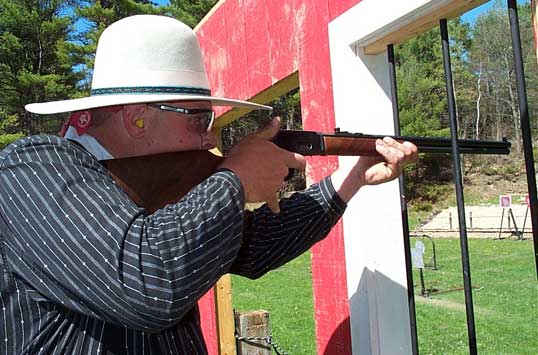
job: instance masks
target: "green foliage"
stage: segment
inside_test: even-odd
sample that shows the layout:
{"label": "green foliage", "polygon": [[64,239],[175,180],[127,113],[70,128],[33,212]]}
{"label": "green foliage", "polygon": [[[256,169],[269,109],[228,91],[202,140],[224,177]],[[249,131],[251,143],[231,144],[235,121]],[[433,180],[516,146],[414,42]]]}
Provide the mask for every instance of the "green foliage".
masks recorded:
{"label": "green foliage", "polygon": [[433,210],[435,205],[441,201],[445,200],[452,191],[453,193],[453,187],[449,184],[445,184],[421,182],[410,180],[406,180],[407,185],[406,189],[412,190],[406,196],[413,209],[414,210],[428,212]]}
{"label": "green foliage", "polygon": [[16,140],[25,136],[26,135],[21,132],[13,134],[0,134],[0,150]]}
{"label": "green foliage", "polygon": [[78,1],[56,0],[49,1],[39,0],[30,1],[18,0],[14,1],[0,0],[0,118],[3,122],[3,129],[9,131],[21,131],[25,133],[37,133],[39,124],[24,110],[25,103],[51,101],[73,97],[77,92],[77,82],[82,79],[83,75],[72,68],[79,64],[78,57],[71,54],[69,41],[73,30],[73,18],[63,14],[68,7],[76,5]]}
{"label": "green foliage", "polygon": [[[409,40],[395,49],[397,64],[398,93],[402,134],[414,136],[422,136],[445,137],[449,135],[446,93],[441,45],[439,29],[434,29]],[[450,22],[449,27],[451,35],[451,52],[454,75],[459,80],[465,79],[465,55],[471,43],[468,25],[457,19]]]}
{"label": "green foliage", "polygon": [[20,129],[19,125],[18,116],[15,114],[9,114],[2,109],[4,108],[0,108],[0,134],[6,134],[13,133],[19,130]]}
{"label": "green foliage", "polygon": [[513,162],[509,163],[497,165],[489,164],[491,165],[486,165],[482,167],[482,171],[485,175],[494,176],[498,176],[499,178],[510,179],[515,176],[519,175],[521,172],[521,167],[519,162]]}
{"label": "green foliage", "polygon": [[170,0],[170,11],[172,16],[180,20],[193,28],[197,25],[202,18],[207,14],[212,7],[216,4],[217,0]]}
{"label": "green foliage", "polygon": [[[505,2],[497,1],[492,9],[478,17],[476,23],[471,32],[473,41],[469,57],[471,67],[476,79],[476,90],[481,93],[480,107],[480,121],[475,112],[472,123],[475,137],[493,137],[497,139],[504,137],[510,137],[513,144],[513,151],[519,154],[521,146],[521,131],[516,89],[514,60],[510,37],[510,26]],[[536,106],[531,104],[538,99],[536,87],[538,76],[531,19],[530,3],[518,4],[520,35],[526,75],[531,122],[534,129],[536,129]]]}

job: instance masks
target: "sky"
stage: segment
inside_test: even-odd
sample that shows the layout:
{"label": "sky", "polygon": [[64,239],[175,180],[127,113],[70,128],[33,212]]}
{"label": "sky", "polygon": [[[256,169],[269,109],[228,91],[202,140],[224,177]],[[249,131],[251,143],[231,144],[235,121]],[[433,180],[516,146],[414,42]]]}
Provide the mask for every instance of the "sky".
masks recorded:
{"label": "sky", "polygon": [[[480,6],[473,9],[469,11],[462,16],[462,20],[469,23],[474,24],[474,23],[479,15],[493,7],[496,1],[494,0],[485,3]],[[530,0],[517,0],[518,5],[531,2],[530,1]],[[500,2],[507,8],[507,1],[505,0]]]}
{"label": "sky", "polygon": [[476,19],[481,13],[485,12],[493,6],[494,2],[495,1],[490,1],[469,11],[462,15],[462,20],[466,22],[468,22],[472,24],[476,21]]}

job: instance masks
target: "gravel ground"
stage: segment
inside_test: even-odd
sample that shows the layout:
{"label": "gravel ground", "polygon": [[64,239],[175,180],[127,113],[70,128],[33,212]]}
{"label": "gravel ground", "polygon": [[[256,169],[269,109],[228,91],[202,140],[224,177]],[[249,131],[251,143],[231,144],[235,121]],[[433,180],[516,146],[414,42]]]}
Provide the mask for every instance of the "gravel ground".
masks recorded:
{"label": "gravel ground", "polygon": [[[530,210],[527,214],[527,205],[512,205],[510,209],[497,206],[465,206],[466,226],[469,237],[498,237],[502,222],[502,232],[501,237],[507,237],[516,233],[516,226],[520,233],[524,225],[524,233],[525,239],[531,235],[531,231]],[[440,212],[419,228],[414,231],[416,233],[423,233],[438,237],[453,237],[458,235],[459,231],[458,212],[456,207],[450,207]]]}

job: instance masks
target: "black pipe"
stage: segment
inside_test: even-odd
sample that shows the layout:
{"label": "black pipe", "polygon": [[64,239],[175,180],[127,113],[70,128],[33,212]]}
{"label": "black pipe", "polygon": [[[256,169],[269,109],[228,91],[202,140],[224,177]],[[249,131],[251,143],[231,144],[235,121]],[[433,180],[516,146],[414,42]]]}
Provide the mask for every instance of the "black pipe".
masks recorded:
{"label": "black pipe", "polygon": [[465,217],[465,211],[460,156],[458,138],[458,129],[456,113],[456,109],[453,86],[451,65],[449,41],[447,23],[446,19],[441,19],[440,23],[446,87],[447,94],[452,146],[452,150],[454,177],[455,181],[459,223],[460,235],[460,241],[462,260],[462,265],[464,284],[464,289],[466,308],[469,349],[471,355],[477,354],[477,348],[472,295],[472,288],[466,226]]}
{"label": "black pipe", "polygon": [[521,127],[528,189],[530,204],[532,229],[536,272],[538,279],[538,205],[536,181],[532,145],[526,87],[519,28],[517,5],[516,0],[508,0],[508,8],[514,59],[517,87]]}
{"label": "black pipe", "polygon": [[[402,173],[399,180],[399,184],[403,235],[403,240],[407,281],[407,292],[409,311],[412,352],[413,355],[418,355],[418,342],[414,293],[413,276],[411,259],[408,215],[407,208],[407,204],[405,196],[405,181]],[[387,46],[392,103],[393,113],[394,129],[396,135],[401,135],[400,128],[399,109],[398,104],[397,85],[393,44]]]}

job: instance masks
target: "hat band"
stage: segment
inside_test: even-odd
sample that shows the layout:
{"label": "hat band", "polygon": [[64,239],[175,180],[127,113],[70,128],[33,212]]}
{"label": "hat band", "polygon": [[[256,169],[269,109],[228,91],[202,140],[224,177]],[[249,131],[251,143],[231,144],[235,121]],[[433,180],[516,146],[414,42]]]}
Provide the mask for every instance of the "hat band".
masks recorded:
{"label": "hat band", "polygon": [[155,87],[151,86],[144,86],[140,87],[123,87],[101,88],[91,90],[91,96],[107,95],[122,94],[194,94],[207,96],[211,96],[211,91],[208,89],[188,87],[160,86]]}

